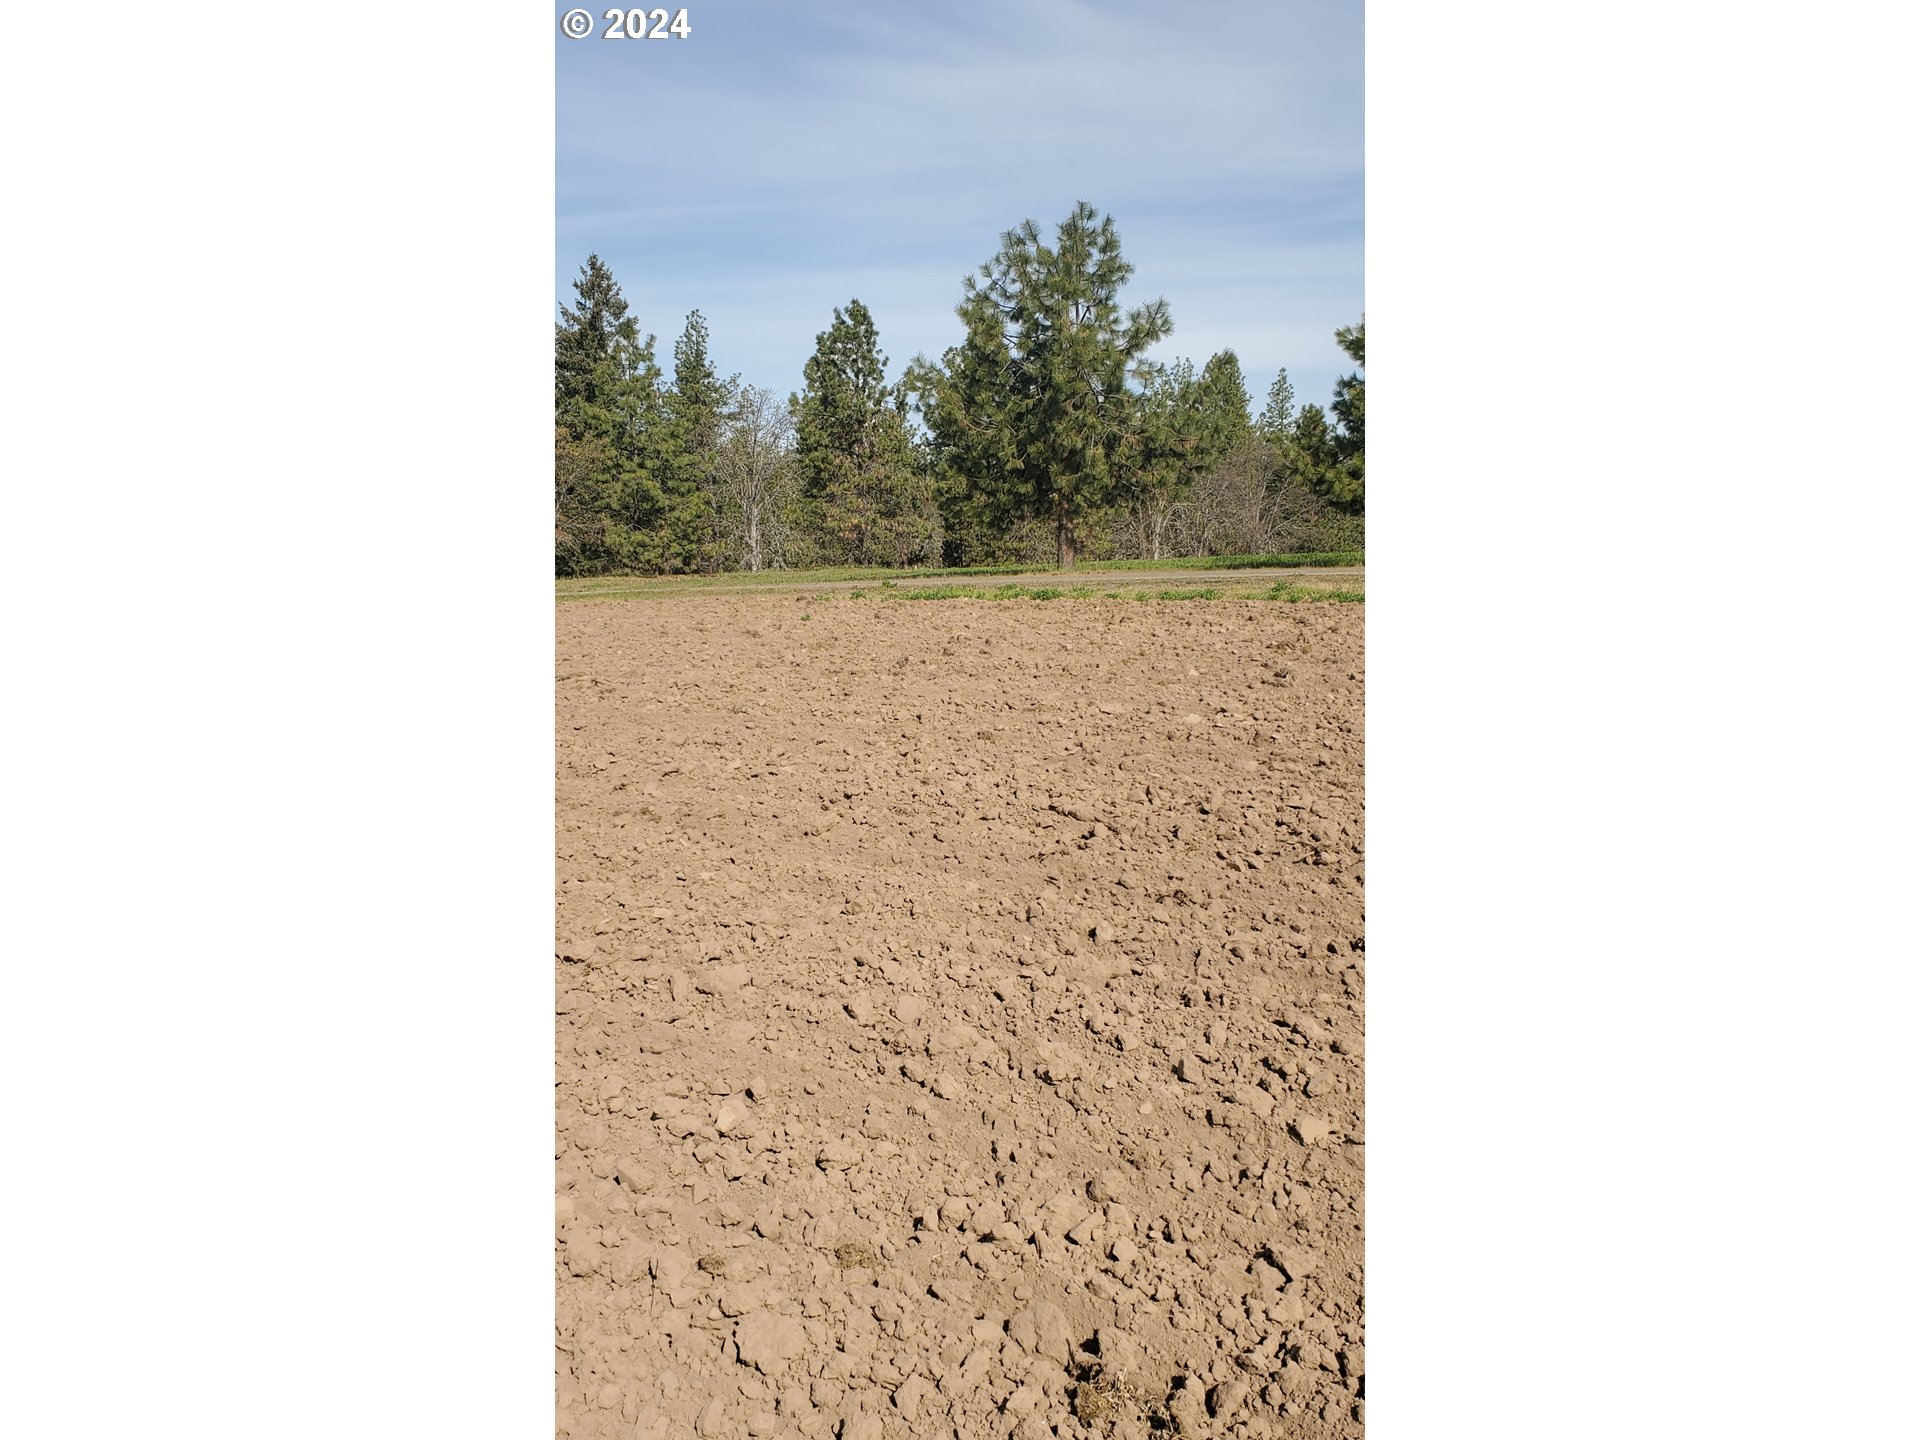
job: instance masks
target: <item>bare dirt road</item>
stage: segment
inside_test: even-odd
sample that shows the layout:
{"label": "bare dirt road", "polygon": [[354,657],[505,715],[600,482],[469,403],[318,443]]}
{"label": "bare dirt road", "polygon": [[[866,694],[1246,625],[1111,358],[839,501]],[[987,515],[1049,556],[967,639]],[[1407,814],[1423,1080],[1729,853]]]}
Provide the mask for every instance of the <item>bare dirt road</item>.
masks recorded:
{"label": "bare dirt road", "polygon": [[[887,585],[901,590],[960,587],[990,589],[1008,586],[1126,591],[1139,588],[1188,588],[1269,586],[1277,583],[1364,588],[1365,567],[1322,567],[1214,569],[1168,569],[1113,571],[1081,570],[988,575],[967,575],[935,570],[883,580],[782,579],[768,572],[730,584],[727,576],[701,578],[702,593],[752,595],[845,593],[855,590],[872,591]],[[676,582],[639,577],[626,581],[616,579],[589,581],[584,593],[604,597],[634,594],[658,595],[662,585]]]}
{"label": "bare dirt road", "polygon": [[1364,1411],[1362,605],[974,601],[818,606],[768,597],[566,605],[558,608],[556,1428],[578,1437],[941,1437],[1354,1436]]}

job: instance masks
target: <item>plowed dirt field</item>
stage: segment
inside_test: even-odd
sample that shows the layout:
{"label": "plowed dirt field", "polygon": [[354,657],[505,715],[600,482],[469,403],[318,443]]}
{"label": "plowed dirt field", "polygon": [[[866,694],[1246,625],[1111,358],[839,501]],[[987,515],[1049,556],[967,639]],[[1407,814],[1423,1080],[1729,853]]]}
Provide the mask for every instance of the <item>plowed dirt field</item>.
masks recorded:
{"label": "plowed dirt field", "polygon": [[1359,1435],[1363,1408],[1363,605],[1248,602],[810,600],[786,596],[561,604],[557,612],[556,1268],[558,1433],[578,1437],[1075,1437]]}

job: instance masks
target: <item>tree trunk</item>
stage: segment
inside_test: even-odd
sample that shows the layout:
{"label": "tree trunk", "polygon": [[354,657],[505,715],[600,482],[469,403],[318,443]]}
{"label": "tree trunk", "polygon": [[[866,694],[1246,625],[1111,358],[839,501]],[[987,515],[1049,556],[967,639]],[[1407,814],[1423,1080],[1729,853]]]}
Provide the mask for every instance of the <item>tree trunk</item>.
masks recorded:
{"label": "tree trunk", "polygon": [[1057,568],[1064,571],[1075,567],[1075,540],[1069,513],[1064,503],[1058,506],[1056,511],[1058,564]]}

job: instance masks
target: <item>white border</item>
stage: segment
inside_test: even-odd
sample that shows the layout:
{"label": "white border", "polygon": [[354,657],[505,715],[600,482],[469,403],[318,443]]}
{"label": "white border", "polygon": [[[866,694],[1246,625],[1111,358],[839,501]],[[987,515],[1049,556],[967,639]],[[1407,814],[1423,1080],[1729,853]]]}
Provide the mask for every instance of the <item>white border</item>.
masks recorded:
{"label": "white border", "polygon": [[554,23],[543,7],[465,0],[457,6],[15,7],[0,45],[8,150],[7,349],[8,885],[4,1018],[10,1271],[5,1433],[541,1436],[551,1432],[551,586],[548,542]]}
{"label": "white border", "polygon": [[1914,298],[1912,12],[1884,6],[1421,4],[1376,0],[1369,11],[1369,1354],[1369,1423],[1376,1437],[1893,1434],[1912,1327],[1893,1323],[1915,1276],[1906,1110],[1913,941],[1906,919],[1914,796],[1910,594]]}

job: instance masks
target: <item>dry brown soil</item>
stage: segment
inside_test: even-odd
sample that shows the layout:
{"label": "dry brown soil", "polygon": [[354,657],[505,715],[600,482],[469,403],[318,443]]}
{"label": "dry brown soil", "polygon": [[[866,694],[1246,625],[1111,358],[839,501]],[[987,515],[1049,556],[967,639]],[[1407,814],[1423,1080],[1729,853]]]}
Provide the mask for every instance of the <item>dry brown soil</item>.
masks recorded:
{"label": "dry brown soil", "polygon": [[1363,606],[1250,602],[890,602],[777,598],[578,603],[558,607],[556,1248],[558,1433],[584,1437],[1078,1437],[1359,1435],[1363,1407]]}

